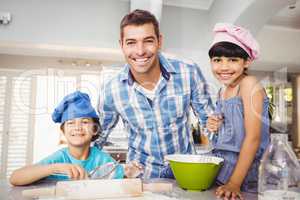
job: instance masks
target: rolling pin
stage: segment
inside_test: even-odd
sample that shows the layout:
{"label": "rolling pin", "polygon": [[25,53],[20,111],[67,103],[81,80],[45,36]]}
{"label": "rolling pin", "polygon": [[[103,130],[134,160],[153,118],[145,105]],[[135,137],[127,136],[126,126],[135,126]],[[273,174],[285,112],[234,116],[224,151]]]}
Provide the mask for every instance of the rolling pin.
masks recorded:
{"label": "rolling pin", "polygon": [[98,180],[89,180],[67,181],[62,181],[58,182],[54,187],[48,187],[32,189],[24,190],[22,192],[22,196],[31,198],[48,197],[65,197],[71,199],[93,199],[110,198],[133,197],[143,196],[143,191],[158,192],[168,192],[172,191],[173,183],[160,182],[142,183],[141,179],[100,179]]}

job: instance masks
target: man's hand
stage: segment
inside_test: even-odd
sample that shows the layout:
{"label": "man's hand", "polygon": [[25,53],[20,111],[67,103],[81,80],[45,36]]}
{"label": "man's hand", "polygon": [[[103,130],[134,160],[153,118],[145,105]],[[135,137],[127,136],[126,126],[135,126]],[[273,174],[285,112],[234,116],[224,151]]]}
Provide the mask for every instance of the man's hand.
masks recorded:
{"label": "man's hand", "polygon": [[139,176],[141,173],[142,175],[144,171],[144,167],[142,165],[135,161],[132,161],[130,162],[124,166],[125,172],[125,176],[128,178],[135,178]]}
{"label": "man's hand", "polygon": [[86,179],[88,177],[87,173],[81,166],[73,164],[61,163],[56,163],[58,164],[53,164],[52,167],[53,174],[56,173],[58,173],[67,174],[70,179],[75,180]]}

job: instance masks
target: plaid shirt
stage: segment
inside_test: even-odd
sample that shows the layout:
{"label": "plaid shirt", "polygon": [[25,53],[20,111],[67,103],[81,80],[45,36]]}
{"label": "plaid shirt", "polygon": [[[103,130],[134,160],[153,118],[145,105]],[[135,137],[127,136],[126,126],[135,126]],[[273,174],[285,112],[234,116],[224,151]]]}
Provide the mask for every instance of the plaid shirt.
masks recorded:
{"label": "plaid shirt", "polygon": [[140,85],[135,84],[129,69],[131,67],[127,64],[121,72],[104,86],[102,95],[100,95],[98,109],[102,133],[95,145],[101,147],[103,143],[107,138],[111,129],[115,126],[120,116],[129,135],[127,161],[135,160],[144,165],[145,169],[143,176],[147,178],[168,177],[167,171],[170,171],[167,163],[163,157],[168,154],[180,153],[182,154],[193,153],[193,144],[190,127],[189,118],[191,106],[201,125],[205,125],[207,118],[207,113],[212,110],[212,102],[207,89],[207,84],[198,66],[194,64],[188,64],[178,60],[167,58],[159,53],[159,58],[162,76],[155,90],[155,97],[151,100],[147,98],[143,89]]}

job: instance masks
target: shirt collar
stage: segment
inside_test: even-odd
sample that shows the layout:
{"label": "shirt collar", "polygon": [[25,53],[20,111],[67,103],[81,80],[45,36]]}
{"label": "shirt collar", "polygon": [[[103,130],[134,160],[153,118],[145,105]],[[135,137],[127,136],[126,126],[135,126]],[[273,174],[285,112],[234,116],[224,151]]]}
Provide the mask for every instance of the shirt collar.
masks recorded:
{"label": "shirt collar", "polygon": [[[173,73],[177,73],[177,71],[174,67],[162,53],[158,53],[161,70],[162,76],[167,80],[171,79],[170,78],[170,74]],[[127,62],[127,64],[125,64],[124,69],[121,73],[120,77],[120,81],[125,81],[127,80],[129,85],[133,85],[134,81],[134,79],[130,71],[130,66]]]}

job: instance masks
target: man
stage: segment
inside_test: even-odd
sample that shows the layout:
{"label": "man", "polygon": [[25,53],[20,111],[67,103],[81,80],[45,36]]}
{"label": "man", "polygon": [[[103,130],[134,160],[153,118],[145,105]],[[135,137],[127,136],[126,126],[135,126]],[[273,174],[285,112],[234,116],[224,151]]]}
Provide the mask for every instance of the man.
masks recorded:
{"label": "man", "polygon": [[186,154],[193,153],[192,138],[190,132],[189,116],[190,104],[201,124],[205,125],[207,117],[207,113],[211,110],[211,100],[207,91],[207,85],[199,68],[195,65],[187,64],[177,60],[168,59],[159,52],[162,44],[162,36],[159,31],[159,26],[157,21],[153,15],[147,11],[139,10],[135,10],[124,17],[121,22],[120,27],[120,44],[127,63],[122,71],[115,77],[105,85],[100,96],[98,110],[103,133],[101,137],[95,144],[101,146],[108,136],[110,131],[116,124],[119,118],[121,117],[129,137],[127,161],[136,161],[144,166],[144,178],[173,178],[173,174],[164,159],[164,155],[177,153]]}

